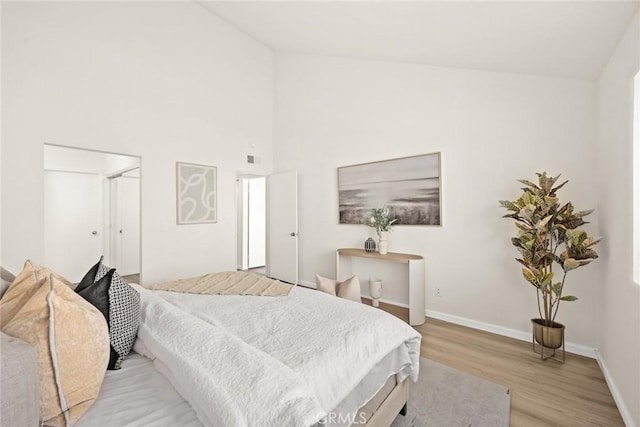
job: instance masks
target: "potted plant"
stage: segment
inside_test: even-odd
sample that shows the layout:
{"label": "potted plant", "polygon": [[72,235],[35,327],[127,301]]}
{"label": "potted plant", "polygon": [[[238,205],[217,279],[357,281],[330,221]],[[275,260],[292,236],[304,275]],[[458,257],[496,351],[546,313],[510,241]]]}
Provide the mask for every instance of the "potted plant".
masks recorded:
{"label": "potted plant", "polygon": [[391,230],[393,224],[399,220],[397,218],[391,219],[389,208],[384,207],[377,209],[373,209],[371,217],[364,220],[364,224],[369,226],[375,228],[379,238],[379,242],[378,246],[380,254],[386,254],[388,249],[388,234]]}
{"label": "potted plant", "polygon": [[[559,306],[561,301],[577,301],[575,296],[563,294],[566,276],[568,272],[588,264],[599,256],[593,248],[599,241],[578,228],[587,223],[582,219],[594,211],[575,211],[571,201],[561,205],[557,193],[568,181],[555,186],[559,177],[549,177],[544,173],[537,173],[538,184],[525,180],[518,180],[525,186],[520,197],[513,201],[500,201],[500,205],[510,212],[503,217],[513,219],[518,230],[516,237],[512,238],[512,243],[520,253],[520,258],[515,259],[523,266],[522,273],[527,282],[536,288],[538,307],[540,318],[532,319],[534,340],[542,346],[541,356],[545,348],[556,350],[564,345],[564,326],[555,321]],[[554,271],[554,265],[560,268]]]}

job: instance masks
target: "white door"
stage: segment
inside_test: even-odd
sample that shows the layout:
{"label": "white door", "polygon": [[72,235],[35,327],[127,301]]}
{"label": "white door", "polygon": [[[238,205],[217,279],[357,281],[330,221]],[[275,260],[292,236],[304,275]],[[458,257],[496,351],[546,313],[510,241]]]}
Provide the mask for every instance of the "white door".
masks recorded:
{"label": "white door", "polygon": [[298,228],[297,195],[297,172],[278,173],[268,176],[267,185],[267,276],[294,284],[298,284]]}
{"label": "white door", "polygon": [[103,207],[101,178],[95,174],[53,171],[44,171],[44,186],[45,194],[44,201],[45,217],[44,237],[45,257],[43,264],[62,275],[72,282],[79,282],[91,266],[95,264],[102,254],[103,248],[103,234],[102,230],[103,220]]}
{"label": "white door", "polygon": [[112,255],[112,263],[120,275],[138,274],[140,270],[140,201],[139,178],[134,177],[121,176],[113,179],[110,187],[112,192],[111,199],[112,207],[111,211]]}

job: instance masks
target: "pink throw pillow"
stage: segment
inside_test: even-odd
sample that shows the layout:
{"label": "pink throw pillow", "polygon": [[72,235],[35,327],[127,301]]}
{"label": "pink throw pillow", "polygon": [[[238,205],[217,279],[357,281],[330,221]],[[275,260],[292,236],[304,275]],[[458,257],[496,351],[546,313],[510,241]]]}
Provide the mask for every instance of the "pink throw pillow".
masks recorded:
{"label": "pink throw pillow", "polygon": [[329,294],[361,303],[361,297],[360,284],[358,278],[354,276],[342,282],[320,276],[321,275],[316,274],[316,284],[318,290]]}

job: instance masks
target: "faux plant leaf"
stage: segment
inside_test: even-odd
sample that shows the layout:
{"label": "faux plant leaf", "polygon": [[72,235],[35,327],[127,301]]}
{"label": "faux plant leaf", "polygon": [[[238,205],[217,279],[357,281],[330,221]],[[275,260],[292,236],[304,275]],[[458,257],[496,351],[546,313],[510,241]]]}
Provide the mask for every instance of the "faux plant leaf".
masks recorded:
{"label": "faux plant leaf", "polygon": [[566,235],[567,239],[571,242],[572,245],[579,245],[582,239],[583,242],[585,238],[586,240],[586,233],[580,230],[570,229],[566,231]]}
{"label": "faux plant leaf", "polygon": [[574,301],[578,300],[578,298],[574,296],[562,296],[559,300],[571,302]]}
{"label": "faux plant leaf", "polygon": [[532,204],[527,204],[520,210],[519,215],[520,217],[528,220],[529,222],[534,223],[533,219],[533,215],[536,209],[536,206]]}
{"label": "faux plant leaf", "polygon": [[595,211],[593,209],[589,209],[591,210],[580,211],[574,214],[577,217],[582,218],[589,215]]}
{"label": "faux plant leaf", "polygon": [[[554,194],[565,185],[570,181],[566,180],[564,182],[553,188],[552,188],[550,193],[553,194]],[[558,179],[560,176],[561,175],[558,175]]]}
{"label": "faux plant leaf", "polygon": [[514,202],[510,201],[501,200],[499,202],[501,206],[511,211],[518,212],[520,209]]}
{"label": "faux plant leaf", "polygon": [[585,224],[586,224],[586,222],[580,218],[572,218],[564,220],[562,223],[567,229],[575,229]]}
{"label": "faux plant leaf", "polygon": [[527,263],[522,259],[518,258],[514,259],[519,263],[526,267],[528,267]]}
{"label": "faux plant leaf", "polygon": [[545,286],[546,286],[550,285],[553,278],[553,272],[548,272],[550,273],[545,273],[541,275],[540,280],[541,283]]}
{"label": "faux plant leaf", "polygon": [[536,223],[535,227],[540,230],[544,229],[553,217],[552,215],[549,215],[547,216]]}
{"label": "faux plant leaf", "polygon": [[517,181],[534,189],[540,189],[540,187],[539,186],[535,184],[530,181],[522,179],[523,180],[517,180]]}
{"label": "faux plant leaf", "polygon": [[581,266],[580,262],[572,258],[566,258],[564,261],[563,266],[563,270],[566,272],[573,270]]}
{"label": "faux plant leaf", "polygon": [[547,194],[549,193],[554,183],[557,178],[550,178],[546,176],[546,173],[544,173],[539,176],[539,181],[541,189]]}
{"label": "faux plant leaf", "polygon": [[590,237],[582,244],[586,247],[590,247],[595,245],[599,243],[603,239],[595,239],[591,237]]}
{"label": "faux plant leaf", "polygon": [[528,269],[527,268],[523,268],[522,271],[522,273],[525,279],[529,282],[535,285],[537,282],[535,275]]}

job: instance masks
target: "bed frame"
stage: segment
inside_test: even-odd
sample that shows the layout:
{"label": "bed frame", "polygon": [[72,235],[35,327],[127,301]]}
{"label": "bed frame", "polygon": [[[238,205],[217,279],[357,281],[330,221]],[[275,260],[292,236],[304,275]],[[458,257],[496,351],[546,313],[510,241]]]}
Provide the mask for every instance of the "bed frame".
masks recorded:
{"label": "bed frame", "polygon": [[369,419],[365,425],[368,427],[389,427],[398,414],[406,415],[407,411],[407,405],[410,387],[408,378],[401,383],[396,385],[374,413]]}

